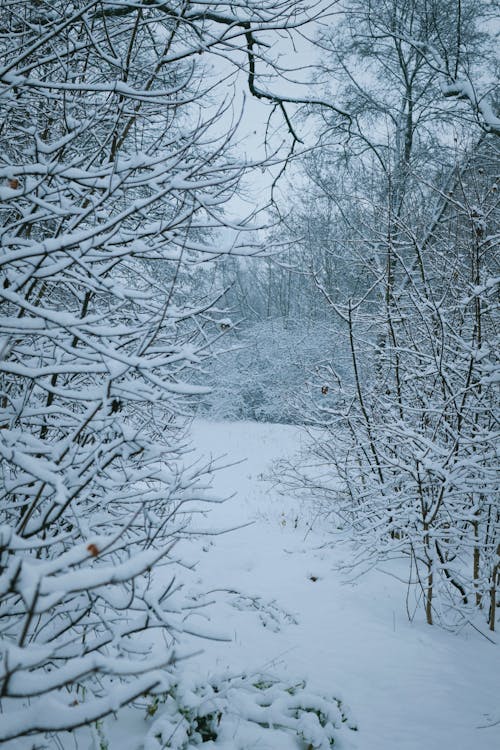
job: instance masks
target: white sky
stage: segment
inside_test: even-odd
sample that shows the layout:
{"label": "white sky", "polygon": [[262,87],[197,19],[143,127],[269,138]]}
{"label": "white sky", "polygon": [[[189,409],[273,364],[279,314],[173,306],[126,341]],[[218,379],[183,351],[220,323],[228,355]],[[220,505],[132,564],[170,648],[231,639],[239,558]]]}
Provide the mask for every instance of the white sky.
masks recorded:
{"label": "white sky", "polygon": [[[269,122],[272,106],[269,102],[260,101],[251,95],[248,89],[245,73],[241,72],[237,77],[232,116],[237,119],[241,111],[244,97],[245,101],[242,118],[238,131],[239,152],[246,161],[259,161],[276,151],[279,159],[285,157],[289,150],[292,140],[281,112],[277,109]],[[293,40],[289,35],[273,36],[273,45],[265,53],[287,71],[284,77],[272,79],[264,75],[257,83],[259,87],[273,93],[303,98],[308,96],[317,97],[321,95],[321,87],[312,87],[309,80],[321,51],[312,43],[319,27],[319,23],[315,21],[293,32]],[[230,214],[234,217],[247,214],[258,206],[265,205],[270,197],[270,189],[275,177],[281,170],[282,166],[278,164],[272,169],[253,169],[246,180],[244,195],[231,201]],[[307,144],[307,125],[297,125],[297,135],[304,140],[304,146],[296,144],[295,154]],[[228,63],[219,59],[214,70],[215,76],[228,68]],[[265,63],[257,61],[257,73],[266,74]],[[287,104],[287,112],[291,116],[296,112],[297,106]],[[221,121],[221,130],[229,123],[229,112],[226,121]]]}

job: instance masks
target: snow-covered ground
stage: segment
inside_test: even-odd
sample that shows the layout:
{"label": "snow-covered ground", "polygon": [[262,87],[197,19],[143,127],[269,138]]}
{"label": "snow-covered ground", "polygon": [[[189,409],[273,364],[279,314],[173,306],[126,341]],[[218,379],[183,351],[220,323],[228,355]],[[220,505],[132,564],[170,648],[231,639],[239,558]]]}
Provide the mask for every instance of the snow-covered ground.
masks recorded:
{"label": "snow-covered ground", "polygon": [[[374,570],[352,584],[344,581],[338,567],[348,551],[336,543],[323,522],[315,518],[314,507],[301,507],[298,500],[283,494],[266,479],[274,460],[295,455],[306,435],[297,427],[248,423],[214,423],[198,421],[193,426],[194,449],[190,458],[211,457],[228,466],[214,474],[214,487],[219,497],[234,497],[193,519],[200,533],[235,529],[228,533],[199,535],[181,543],[180,558],[188,564],[185,587],[207,592],[213,604],[188,621],[226,638],[226,642],[193,638],[182,648],[199,654],[181,664],[186,679],[208,684],[215,677],[246,674],[251,678],[274,675],[288,686],[306,680],[308,694],[340,699],[357,731],[351,731],[344,723],[335,733],[335,747],[341,750],[497,750],[500,746],[500,648],[474,630],[455,634],[425,625],[417,613],[412,623],[407,620],[403,585],[385,572]],[[140,750],[149,731],[146,748],[157,748],[155,723],[167,722],[166,732],[178,733],[179,713],[169,726],[165,704],[160,704],[152,720],[142,710],[126,710],[100,724],[63,737],[56,743],[35,745],[60,750]],[[249,698],[239,714],[238,696],[230,704],[229,735],[215,744],[223,750],[302,750],[320,746],[298,741],[296,734],[244,725]],[[30,737],[8,743],[8,750],[33,750]]]}
{"label": "snow-covered ground", "polygon": [[292,679],[304,677],[315,691],[341,698],[350,708],[350,715],[360,730],[346,735],[346,745],[361,750],[494,750],[500,747],[500,723],[488,727],[500,718],[500,649],[472,630],[455,635],[416,620],[409,624],[405,610],[404,587],[388,575],[375,570],[352,585],[344,582],[336,567],[345,553],[331,545],[332,539],[318,523],[309,531],[312,509],[299,509],[296,501],[281,494],[262,478],[276,458],[293,455],[304,438],[299,428],[278,425],[197,422],[194,426],[194,443],[201,454],[226,455],[228,462],[244,460],[216,474],[214,482],[219,495],[237,495],[211,513],[204,522],[210,528],[225,528],[253,522],[231,533],[207,538],[202,551],[192,545],[199,558],[197,572],[207,589],[217,589],[213,594],[212,626],[227,633],[231,643],[203,643],[204,653],[196,659],[196,669],[201,677],[217,671],[275,671]]}

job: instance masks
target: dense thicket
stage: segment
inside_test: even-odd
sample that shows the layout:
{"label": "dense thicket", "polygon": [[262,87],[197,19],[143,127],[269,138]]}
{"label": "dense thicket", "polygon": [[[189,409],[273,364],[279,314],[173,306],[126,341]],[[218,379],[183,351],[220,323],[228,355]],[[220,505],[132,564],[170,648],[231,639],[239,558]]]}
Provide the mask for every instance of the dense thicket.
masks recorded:
{"label": "dense thicket", "polygon": [[[308,16],[297,3],[250,2],[236,7],[229,3],[145,2],[9,0],[0,7],[0,305],[1,493],[0,502],[0,665],[0,742],[37,734],[36,742],[82,725],[89,725],[141,696],[164,694],[172,687],[177,645],[183,631],[198,632],[190,622],[193,598],[182,593],[182,562],[175,553],[176,542],[189,532],[189,510],[208,499],[209,467],[191,466],[185,455],[184,418],[191,413],[190,402],[207,388],[192,384],[194,371],[205,358],[212,337],[205,312],[213,301],[204,291],[202,262],[229,254],[252,253],[258,248],[236,220],[227,233],[223,210],[247,167],[231,153],[240,102],[232,96],[244,77],[252,93],[285,109],[281,100],[259,87],[259,68],[264,66],[269,84],[273,60],[264,61],[257,32],[270,39],[277,29],[298,27]],[[204,66],[210,53],[219,61],[217,70]]]}
{"label": "dense thicket", "polygon": [[[241,299],[266,322],[286,311],[293,321],[298,350],[302,331],[329,331],[308,363],[308,385],[296,397],[295,420],[320,427],[303,473],[291,464],[284,480],[320,498],[335,524],[351,530],[362,566],[393,556],[407,558],[408,610],[411,616],[420,602],[428,622],[467,622],[477,611],[493,630],[497,619],[500,540],[500,501],[498,491],[498,283],[499,169],[498,119],[494,114],[495,57],[489,32],[491,6],[485,2],[353,2],[345,2],[343,20],[319,36],[322,54],[318,79],[352,119],[334,123],[326,109],[317,120],[322,147],[303,157],[290,183],[291,210],[282,202],[289,248],[256,283],[248,281]],[[449,93],[463,89],[463,102],[448,99]],[[303,404],[305,392],[310,394],[309,406]]]}

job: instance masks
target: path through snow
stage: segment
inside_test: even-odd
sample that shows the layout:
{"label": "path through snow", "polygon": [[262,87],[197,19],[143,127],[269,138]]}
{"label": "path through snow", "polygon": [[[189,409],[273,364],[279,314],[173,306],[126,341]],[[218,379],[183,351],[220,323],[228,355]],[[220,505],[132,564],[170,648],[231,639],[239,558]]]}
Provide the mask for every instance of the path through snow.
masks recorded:
{"label": "path through snow", "polygon": [[500,724],[489,728],[477,728],[500,718],[500,650],[472,631],[457,636],[419,622],[409,623],[405,612],[403,587],[390,577],[375,570],[353,586],[344,584],[336,568],[341,551],[323,546],[327,532],[318,528],[307,535],[308,510],[299,515],[297,502],[280,494],[261,478],[276,458],[293,455],[303,438],[299,429],[287,426],[240,423],[235,424],[198,422],[194,427],[194,443],[201,454],[227,455],[227,461],[247,460],[217,473],[214,483],[219,494],[226,496],[236,492],[236,497],[214,510],[206,522],[211,527],[225,528],[253,521],[253,525],[207,540],[201,553],[193,546],[199,557],[198,573],[207,588],[227,590],[213,592],[215,623],[233,640],[228,644],[209,643],[196,665],[201,676],[215,671],[264,670],[307,679],[311,689],[340,697],[349,707],[360,732],[350,734],[350,742],[358,750],[495,750],[500,747]]}

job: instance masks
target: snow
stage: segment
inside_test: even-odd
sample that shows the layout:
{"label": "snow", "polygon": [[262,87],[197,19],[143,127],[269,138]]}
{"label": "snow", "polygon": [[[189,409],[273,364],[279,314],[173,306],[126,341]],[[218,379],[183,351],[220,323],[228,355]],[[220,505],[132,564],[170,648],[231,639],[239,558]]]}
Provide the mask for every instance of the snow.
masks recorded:
{"label": "snow", "polygon": [[498,647],[476,632],[450,633],[416,620],[410,623],[406,614],[404,586],[386,572],[373,570],[352,584],[346,583],[338,569],[348,551],[333,543],[324,522],[317,522],[310,531],[315,509],[302,507],[261,478],[269,471],[274,460],[295,454],[306,435],[299,428],[280,425],[199,422],[194,425],[194,440],[202,454],[226,455],[226,461],[241,461],[215,475],[216,492],[228,496],[237,488],[238,496],[212,511],[206,523],[228,529],[253,520],[253,524],[210,539],[197,570],[208,588],[228,589],[259,598],[260,612],[250,605],[244,611],[221,592],[217,593],[218,615],[233,639],[229,645],[210,644],[197,660],[197,669],[208,673],[230,664],[231,670],[267,670],[272,667],[292,678],[304,678],[316,693],[340,697],[350,708],[350,716],[360,731],[349,734],[349,743],[358,750],[492,750],[500,745],[500,723],[487,727],[499,719],[500,653]]}
{"label": "snow", "polygon": [[[267,477],[274,461],[296,454],[307,435],[298,427],[250,423],[217,423],[198,420],[193,425],[194,454],[191,461],[214,459],[222,468],[214,474],[215,495],[228,498],[227,502],[210,505],[210,512],[195,517],[200,536],[181,541],[177,548],[180,558],[195,561],[187,581],[196,597],[205,590],[206,596],[185,624],[187,632],[206,632],[208,640],[184,635],[182,652],[195,655],[181,662],[181,669],[197,684],[213,684],[214,675],[275,675],[285,684],[299,686],[296,697],[272,686],[262,690],[228,689],[226,697],[209,689],[204,700],[218,709],[225,697],[231,707],[230,716],[222,722],[218,743],[207,742],[206,746],[230,750],[298,750],[297,737],[304,737],[306,747],[328,748],[314,712],[293,716],[295,701],[322,709],[339,750],[492,750],[500,746],[500,709],[498,701],[500,662],[498,646],[473,629],[454,634],[425,624],[418,611],[410,623],[405,610],[405,588],[394,576],[398,575],[397,562],[383,570],[373,569],[353,583],[346,581],[338,567],[348,560],[349,550],[336,541],[326,521],[317,517],[315,509],[285,495]],[[62,747],[99,748],[101,731],[111,750],[159,750],[158,736],[168,737],[175,731],[174,748],[181,747],[182,732],[169,699],[160,705],[153,725],[143,712],[127,709],[90,730],[94,738],[89,746],[88,729],[78,731],[73,738],[63,734]],[[72,715],[99,716],[93,705],[73,706],[69,692],[67,705],[56,704],[62,728]],[[338,723],[339,708],[334,698],[339,699],[358,732]],[[201,699],[183,686],[184,705],[189,708]],[[23,750],[31,745],[29,738],[6,744],[6,750]],[[141,677],[122,690],[138,695],[146,678]],[[107,697],[120,705],[123,697],[116,689]],[[11,721],[22,723],[22,716],[14,714]],[[38,714],[39,726],[44,729],[44,717]],[[11,720],[2,732],[8,738]],[[150,657],[159,660],[158,648]],[[44,705],[51,712],[50,697]]]}

